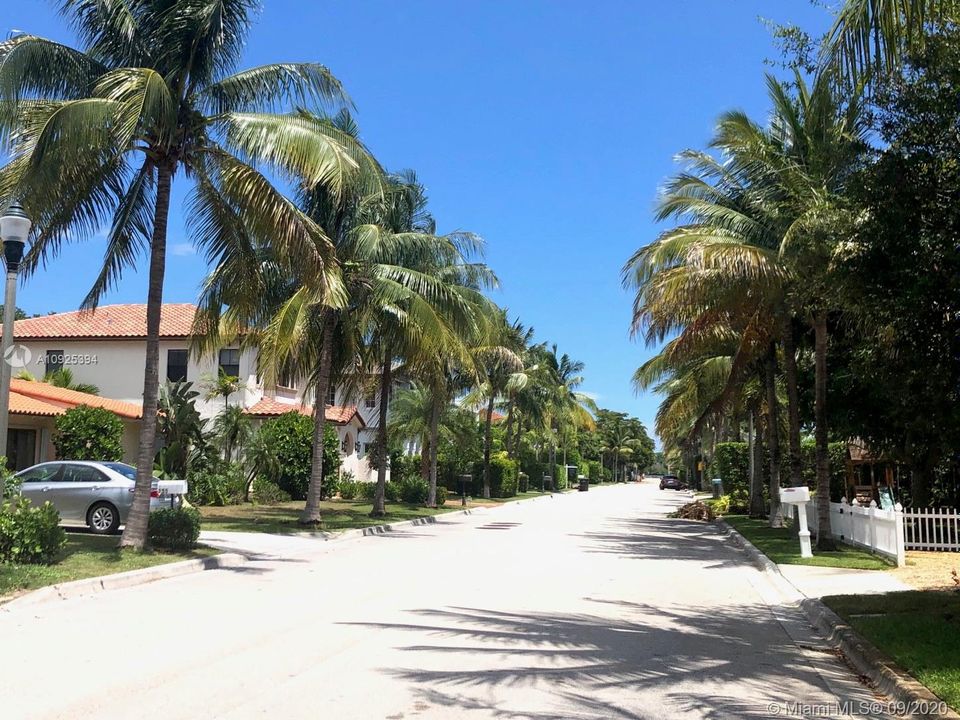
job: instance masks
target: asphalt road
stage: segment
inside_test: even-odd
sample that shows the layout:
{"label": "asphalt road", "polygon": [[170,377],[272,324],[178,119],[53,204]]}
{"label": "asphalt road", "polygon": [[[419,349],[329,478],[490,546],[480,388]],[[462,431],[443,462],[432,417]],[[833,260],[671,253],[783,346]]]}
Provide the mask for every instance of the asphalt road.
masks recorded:
{"label": "asphalt road", "polygon": [[[26,719],[335,719],[523,718],[528,720],[687,718],[845,717],[845,709],[855,716],[874,699],[764,577],[707,525],[664,518],[680,496],[648,485],[630,485],[520,503],[390,534],[341,543],[290,541],[290,557],[262,559],[235,570],[219,570],[33,607],[0,609],[0,719]],[[273,554],[287,552],[280,540],[268,547]]]}

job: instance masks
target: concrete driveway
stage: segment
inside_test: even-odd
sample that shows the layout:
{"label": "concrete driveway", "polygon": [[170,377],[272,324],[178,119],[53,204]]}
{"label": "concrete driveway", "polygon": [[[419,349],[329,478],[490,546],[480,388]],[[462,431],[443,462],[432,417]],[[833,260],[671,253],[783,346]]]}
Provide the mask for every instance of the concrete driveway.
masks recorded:
{"label": "concrete driveway", "polygon": [[531,720],[677,718],[763,718],[815,716],[845,717],[843,702],[868,703],[874,698],[820,641],[761,574],[707,525],[664,518],[682,496],[650,485],[630,485],[526,502],[356,541],[298,545],[298,553],[286,560],[270,558],[233,570],[219,570],[37,607],[0,610],[0,700],[3,718],[222,719],[270,718],[287,719],[523,718]]}

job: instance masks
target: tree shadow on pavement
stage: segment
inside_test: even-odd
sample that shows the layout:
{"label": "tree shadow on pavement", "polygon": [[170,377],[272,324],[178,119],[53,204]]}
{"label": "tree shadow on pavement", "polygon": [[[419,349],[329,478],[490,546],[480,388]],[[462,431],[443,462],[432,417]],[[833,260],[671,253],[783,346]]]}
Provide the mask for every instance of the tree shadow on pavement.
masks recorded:
{"label": "tree shadow on pavement", "polygon": [[653,517],[635,517],[631,518],[612,518],[607,529],[582,533],[575,536],[588,541],[585,551],[589,553],[618,554],[633,559],[655,559],[684,560],[710,564],[711,569],[743,565],[746,561],[740,552],[731,547],[715,525],[691,520],[668,519]]}
{"label": "tree shadow on pavement", "polygon": [[[810,661],[810,652],[792,643],[765,604],[749,604],[705,609],[693,606],[658,607],[616,600],[600,601],[609,614],[540,612],[518,613],[469,608],[423,609],[412,612],[421,622],[401,623],[346,623],[386,631],[411,632],[437,639],[430,644],[400,645],[398,649],[411,655],[411,667],[389,667],[381,670],[410,686],[419,700],[445,709],[452,718],[467,710],[482,708],[489,716],[538,720],[690,717],[705,718],[765,718],[778,714],[770,711],[770,703],[807,702],[829,703],[836,700]],[[847,672],[831,654],[817,653],[817,665],[832,665],[839,676]]]}

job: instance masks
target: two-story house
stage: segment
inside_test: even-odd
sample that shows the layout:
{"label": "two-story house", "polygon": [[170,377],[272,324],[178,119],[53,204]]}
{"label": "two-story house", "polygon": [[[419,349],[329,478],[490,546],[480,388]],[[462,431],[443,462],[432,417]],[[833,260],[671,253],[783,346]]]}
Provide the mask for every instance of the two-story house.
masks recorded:
{"label": "two-story house", "polygon": [[[102,397],[142,405],[143,372],[146,355],[146,304],[104,305],[92,312],[74,311],[20,320],[15,323],[14,336],[15,345],[10,357],[14,375],[24,369],[38,379],[57,368],[69,368],[75,382],[96,385]],[[208,355],[199,356],[190,349],[196,307],[191,304],[169,304],[163,305],[160,326],[160,381],[190,381],[201,394],[196,406],[204,419],[211,420],[227,405],[242,405],[254,419],[263,420],[293,410],[312,415],[309,399],[305,399],[303,384],[292,379],[284,385],[266,386],[258,372],[257,348],[241,348],[239,343],[227,345]],[[364,458],[376,431],[378,416],[376,394],[362,399],[359,408],[337,388],[332,388],[326,408],[327,420],[335,425],[341,442],[342,472],[351,472],[361,482],[376,479]],[[225,398],[214,394],[213,385],[221,370],[227,375],[238,377],[240,389]]]}

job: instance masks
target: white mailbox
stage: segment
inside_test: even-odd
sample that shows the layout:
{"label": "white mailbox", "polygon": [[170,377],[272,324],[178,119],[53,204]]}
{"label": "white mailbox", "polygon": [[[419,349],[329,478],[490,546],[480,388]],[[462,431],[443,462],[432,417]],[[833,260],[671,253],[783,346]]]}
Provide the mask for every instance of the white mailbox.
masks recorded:
{"label": "white mailbox", "polygon": [[782,504],[796,508],[796,517],[799,528],[798,532],[801,548],[801,557],[808,558],[813,556],[809,529],[807,523],[806,504],[811,501],[809,488],[802,486],[800,487],[788,487],[780,488],[779,493],[780,500]]}
{"label": "white mailbox", "polygon": [[786,487],[779,490],[781,502],[785,504],[795,504],[810,502],[810,493],[809,488],[805,487]]}

